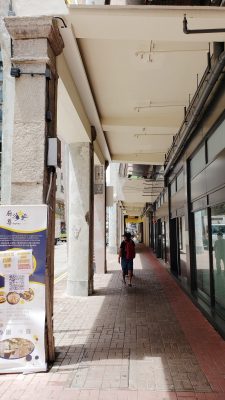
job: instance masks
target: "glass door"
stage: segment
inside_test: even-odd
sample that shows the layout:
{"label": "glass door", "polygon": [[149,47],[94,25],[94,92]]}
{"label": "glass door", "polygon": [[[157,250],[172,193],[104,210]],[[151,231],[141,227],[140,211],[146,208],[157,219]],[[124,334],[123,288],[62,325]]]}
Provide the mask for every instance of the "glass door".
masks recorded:
{"label": "glass door", "polygon": [[162,258],[165,262],[166,260],[166,224],[163,220],[162,225],[162,236],[161,234],[162,238]]}
{"label": "glass door", "polygon": [[187,284],[187,261],[186,242],[185,222],[185,218],[183,215],[181,218],[180,216],[178,220],[179,234],[179,251],[178,255],[179,257],[180,273],[180,277],[183,283]]}
{"label": "glass door", "polygon": [[209,256],[208,233],[208,218],[207,209],[194,212],[195,234],[195,244],[196,266],[196,277],[197,291],[201,294],[210,302],[210,269]]}
{"label": "glass door", "polygon": [[225,203],[222,203],[216,206],[211,207],[211,230],[212,248],[213,270],[214,283],[215,301],[215,306],[221,310],[224,317],[225,315]]}
{"label": "glass door", "polygon": [[179,220],[178,218],[174,218],[170,220],[170,260],[171,270],[175,276],[180,277],[180,265],[179,250],[180,252],[179,245]]}

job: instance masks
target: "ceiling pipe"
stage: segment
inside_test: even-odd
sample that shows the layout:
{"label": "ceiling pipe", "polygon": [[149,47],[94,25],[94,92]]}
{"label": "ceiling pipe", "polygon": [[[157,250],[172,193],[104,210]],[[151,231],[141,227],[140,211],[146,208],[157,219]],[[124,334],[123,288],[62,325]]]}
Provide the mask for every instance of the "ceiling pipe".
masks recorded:
{"label": "ceiling pipe", "polygon": [[186,34],[191,34],[208,33],[216,33],[225,32],[225,28],[221,28],[207,29],[194,29],[192,30],[188,29],[187,24],[186,14],[184,15],[183,24],[183,32]]}
{"label": "ceiling pipe", "polygon": [[[189,120],[186,120],[186,123],[183,122],[177,136],[178,138],[182,132],[182,136],[179,143],[175,144],[177,148],[175,153],[165,166],[164,174],[167,175],[169,171],[173,166],[174,163],[178,158],[185,144],[190,137],[193,131],[196,127],[199,121],[203,108],[215,85],[222,71],[225,66],[225,50],[219,57],[217,62],[212,70],[211,69],[210,75],[205,82],[206,85],[201,95],[200,94],[198,98],[199,100],[195,107],[193,103],[191,109],[194,109],[191,117]],[[183,134],[182,131],[183,129]]]}

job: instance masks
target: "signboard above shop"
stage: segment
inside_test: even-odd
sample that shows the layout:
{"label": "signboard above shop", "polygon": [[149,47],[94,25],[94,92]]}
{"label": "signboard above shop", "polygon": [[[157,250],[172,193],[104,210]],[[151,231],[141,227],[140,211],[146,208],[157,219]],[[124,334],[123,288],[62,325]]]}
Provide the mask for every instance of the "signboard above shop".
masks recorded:
{"label": "signboard above shop", "polygon": [[136,217],[128,216],[129,217],[125,217],[125,223],[142,223],[143,221],[144,220],[140,217]]}

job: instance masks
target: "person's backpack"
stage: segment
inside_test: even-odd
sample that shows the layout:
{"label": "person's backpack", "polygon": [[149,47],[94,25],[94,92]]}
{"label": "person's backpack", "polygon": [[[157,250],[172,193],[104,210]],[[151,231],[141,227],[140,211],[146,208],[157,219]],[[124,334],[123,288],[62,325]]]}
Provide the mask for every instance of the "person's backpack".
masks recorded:
{"label": "person's backpack", "polygon": [[135,258],[135,245],[133,241],[134,240],[130,240],[125,242],[125,247],[126,259],[131,260]]}

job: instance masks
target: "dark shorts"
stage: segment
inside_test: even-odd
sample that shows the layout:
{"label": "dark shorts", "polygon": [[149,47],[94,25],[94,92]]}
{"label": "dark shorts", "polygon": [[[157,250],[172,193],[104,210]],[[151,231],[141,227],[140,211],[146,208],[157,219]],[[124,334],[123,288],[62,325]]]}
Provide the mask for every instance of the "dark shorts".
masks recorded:
{"label": "dark shorts", "polygon": [[124,258],[122,258],[121,261],[121,265],[123,272],[123,273],[127,274],[129,272],[127,271],[132,271],[133,273],[133,260],[128,260]]}

